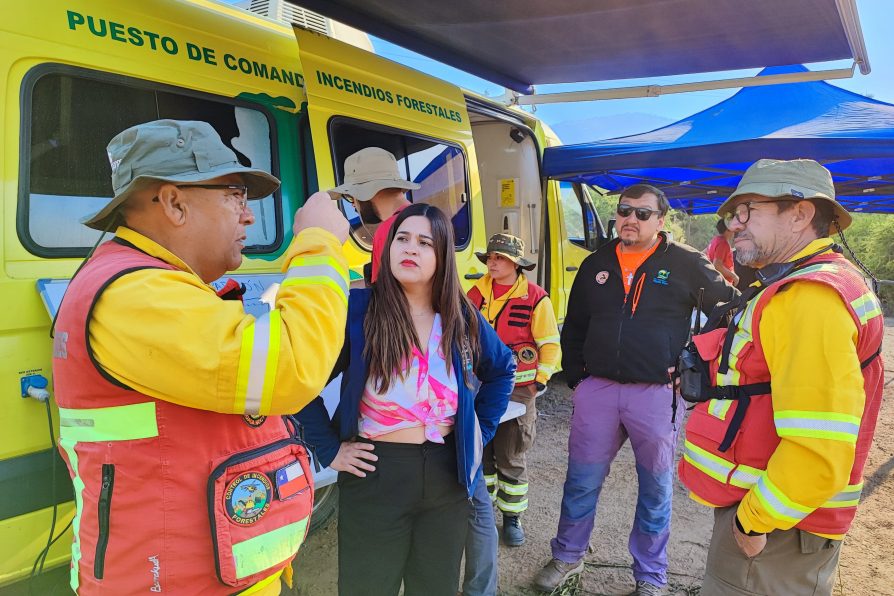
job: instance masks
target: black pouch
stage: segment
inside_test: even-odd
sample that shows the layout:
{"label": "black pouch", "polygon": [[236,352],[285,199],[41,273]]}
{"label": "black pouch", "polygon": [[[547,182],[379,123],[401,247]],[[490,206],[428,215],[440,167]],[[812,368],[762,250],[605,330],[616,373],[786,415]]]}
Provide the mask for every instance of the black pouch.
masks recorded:
{"label": "black pouch", "polygon": [[695,343],[691,342],[684,347],[678,359],[676,371],[679,378],[679,392],[683,399],[691,403],[701,403],[714,398],[712,388],[708,380],[708,364],[699,356]]}

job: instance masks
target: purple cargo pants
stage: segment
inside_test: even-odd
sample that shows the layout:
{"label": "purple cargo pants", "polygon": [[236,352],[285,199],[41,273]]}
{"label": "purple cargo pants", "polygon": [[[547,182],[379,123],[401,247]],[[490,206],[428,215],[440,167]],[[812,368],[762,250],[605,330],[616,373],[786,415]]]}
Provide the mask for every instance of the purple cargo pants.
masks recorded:
{"label": "purple cargo pants", "polygon": [[574,404],[569,441],[569,459],[557,535],[551,542],[553,557],[569,563],[575,562],[584,557],[594,525],[597,502],[612,462],[623,443],[629,437],[635,457],[638,480],[638,495],[634,521],[629,538],[629,549],[633,559],[633,578],[662,586],[667,583],[667,562],[666,549],[669,536],[674,472],[673,464],[677,434],[671,422],[672,391],[665,385],[631,383],[623,384],[600,377],[588,377],[577,386],[573,395]]}

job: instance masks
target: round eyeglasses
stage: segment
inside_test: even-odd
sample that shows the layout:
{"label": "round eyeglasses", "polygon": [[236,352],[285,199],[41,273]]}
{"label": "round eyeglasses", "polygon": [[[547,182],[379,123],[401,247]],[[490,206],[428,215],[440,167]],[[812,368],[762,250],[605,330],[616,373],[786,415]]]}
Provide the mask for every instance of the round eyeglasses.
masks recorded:
{"label": "round eyeglasses", "polygon": [[722,217],[724,223],[727,227],[735,221],[742,225],[747,224],[750,219],[751,212],[756,205],[785,202],[797,202],[797,199],[789,198],[784,198],[780,199],[776,199],[757,201],[747,201],[739,204],[730,212],[725,213]]}

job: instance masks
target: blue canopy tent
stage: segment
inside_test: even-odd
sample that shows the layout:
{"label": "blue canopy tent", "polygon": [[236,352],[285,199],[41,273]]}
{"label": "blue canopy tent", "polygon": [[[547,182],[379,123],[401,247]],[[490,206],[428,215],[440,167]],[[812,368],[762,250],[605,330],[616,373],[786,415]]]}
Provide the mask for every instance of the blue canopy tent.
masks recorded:
{"label": "blue canopy tent", "polygon": [[[735,187],[745,169],[759,158],[791,159],[812,157],[831,169],[841,203],[852,212],[894,213],[894,105],[856,94],[821,81],[744,88],[728,99],[694,115],[650,132],[590,143],[547,148],[544,157],[544,175],[554,179],[576,181],[614,192],[636,182],[651,183],[665,191],[673,207],[692,214],[713,213]],[[807,71],[802,65],[765,68],[758,76]]]}

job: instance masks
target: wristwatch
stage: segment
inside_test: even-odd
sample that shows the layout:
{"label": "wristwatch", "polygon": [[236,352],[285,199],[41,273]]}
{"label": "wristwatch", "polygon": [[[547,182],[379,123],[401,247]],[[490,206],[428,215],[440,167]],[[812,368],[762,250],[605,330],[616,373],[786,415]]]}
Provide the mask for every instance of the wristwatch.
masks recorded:
{"label": "wristwatch", "polygon": [[538,392],[539,392],[543,391],[546,387],[547,386],[543,383],[539,382],[535,382],[535,387],[537,391]]}

